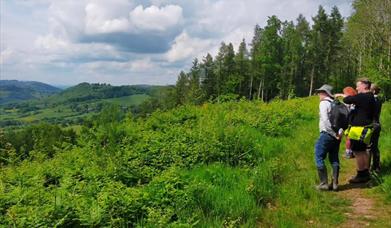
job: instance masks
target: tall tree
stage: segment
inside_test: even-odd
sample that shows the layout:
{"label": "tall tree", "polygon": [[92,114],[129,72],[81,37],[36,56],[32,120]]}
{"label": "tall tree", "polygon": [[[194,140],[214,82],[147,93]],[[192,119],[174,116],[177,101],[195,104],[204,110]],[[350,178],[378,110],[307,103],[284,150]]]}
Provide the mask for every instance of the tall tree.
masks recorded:
{"label": "tall tree", "polygon": [[193,59],[193,64],[189,74],[189,84],[188,101],[193,104],[200,104],[202,103],[204,98],[200,83],[200,78],[201,72],[199,63],[197,58]]}
{"label": "tall tree", "polygon": [[312,95],[313,89],[320,86],[322,84],[328,82],[329,70],[329,62],[328,58],[329,46],[329,40],[330,38],[329,33],[329,29],[328,16],[322,6],[319,6],[318,13],[313,19],[314,23],[312,27],[310,43],[308,47],[309,48],[309,52],[311,64],[310,80],[310,84],[309,95]]}
{"label": "tall tree", "polygon": [[358,64],[358,74],[367,76],[381,86],[384,92],[385,97],[388,99],[391,93],[391,0],[355,0],[353,3],[353,13],[348,22],[346,37],[348,41],[352,44]]}
{"label": "tall tree", "polygon": [[207,99],[210,98],[215,98],[217,95],[217,90],[216,83],[217,85],[217,80],[215,72],[215,65],[213,59],[213,57],[208,53],[204,58],[202,63],[200,67],[202,72],[203,78],[202,76],[201,83],[201,87],[204,92]]}
{"label": "tall tree", "polygon": [[263,29],[257,24],[254,29],[254,35],[251,43],[250,58],[251,56],[250,63],[250,81],[248,85],[249,86],[248,97],[250,99],[252,99],[254,95],[254,90],[255,80],[259,79],[260,82],[261,74],[261,65],[259,55],[260,57],[260,51],[262,40]]}
{"label": "tall tree", "polygon": [[189,88],[190,83],[188,75],[183,71],[181,71],[178,77],[176,84],[176,99],[178,104],[181,105],[187,103],[187,100]]}
{"label": "tall tree", "polygon": [[261,77],[259,83],[257,98],[262,100],[267,101],[271,99],[279,93],[276,89],[279,82],[279,77],[281,72],[282,58],[282,43],[280,35],[281,25],[281,21],[275,16],[271,16],[268,20],[263,32],[260,47],[260,51],[259,56],[255,57],[260,61],[261,67]]}
{"label": "tall tree", "polygon": [[301,13],[296,20],[297,22],[296,26],[296,30],[299,35],[301,43],[299,51],[299,55],[298,72],[295,78],[295,91],[296,95],[301,97],[308,95],[310,76],[309,78],[310,72],[309,57],[308,53],[310,42],[310,28],[309,23]]}
{"label": "tall tree", "polygon": [[342,52],[342,41],[344,21],[337,7],[335,5],[332,9],[329,20],[329,33],[330,31],[329,38],[328,55],[329,71],[331,79],[332,84],[336,90],[340,91],[344,86],[342,78],[343,76],[341,70],[343,66],[343,60],[344,62],[343,56],[344,52]]}
{"label": "tall tree", "polygon": [[298,72],[298,68],[300,63],[301,53],[302,41],[299,33],[294,26],[293,22],[284,22],[282,32],[283,55],[282,72],[278,84],[279,92],[280,90],[279,97],[284,99],[291,98],[295,93],[295,79]]}
{"label": "tall tree", "polygon": [[246,39],[243,39],[239,46],[238,52],[237,53],[235,57],[236,71],[237,76],[238,78],[239,84],[236,93],[242,96],[247,96],[246,88],[247,90],[248,88],[246,85],[250,83],[249,60],[249,54],[245,40]]}

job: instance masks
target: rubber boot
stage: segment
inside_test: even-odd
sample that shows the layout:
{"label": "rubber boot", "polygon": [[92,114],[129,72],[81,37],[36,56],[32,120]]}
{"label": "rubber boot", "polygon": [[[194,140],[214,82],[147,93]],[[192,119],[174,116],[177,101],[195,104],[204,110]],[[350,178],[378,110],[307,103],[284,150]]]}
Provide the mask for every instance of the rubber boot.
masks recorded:
{"label": "rubber boot", "polygon": [[339,166],[333,166],[332,182],[331,189],[334,191],[338,191],[338,186],[339,170]]}
{"label": "rubber boot", "polygon": [[318,190],[324,191],[329,190],[328,182],[327,171],[326,167],[321,167],[323,168],[318,168],[318,175],[320,180],[320,184],[317,187]]}
{"label": "rubber boot", "polygon": [[370,179],[370,174],[368,169],[360,171],[357,171],[357,175],[351,179],[350,178],[349,183],[364,183],[369,181]]}

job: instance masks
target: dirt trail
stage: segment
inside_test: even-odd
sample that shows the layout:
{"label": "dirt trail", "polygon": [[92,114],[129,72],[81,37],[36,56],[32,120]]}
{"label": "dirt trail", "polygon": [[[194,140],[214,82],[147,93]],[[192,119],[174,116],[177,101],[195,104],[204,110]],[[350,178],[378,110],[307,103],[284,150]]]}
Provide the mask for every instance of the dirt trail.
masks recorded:
{"label": "dirt trail", "polygon": [[342,157],[342,171],[339,179],[340,185],[340,190],[336,194],[342,198],[346,199],[351,202],[351,206],[349,207],[349,211],[345,213],[346,220],[340,227],[350,228],[367,227],[391,227],[391,205],[384,204],[384,199],[371,189],[370,187],[375,184],[374,181],[364,184],[349,184],[348,181],[355,173],[355,163],[354,159],[347,160]]}

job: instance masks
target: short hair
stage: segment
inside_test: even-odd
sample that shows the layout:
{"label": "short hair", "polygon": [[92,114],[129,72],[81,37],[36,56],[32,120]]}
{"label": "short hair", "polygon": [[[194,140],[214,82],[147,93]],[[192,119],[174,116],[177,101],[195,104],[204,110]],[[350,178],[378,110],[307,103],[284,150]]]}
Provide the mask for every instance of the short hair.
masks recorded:
{"label": "short hair", "polygon": [[379,94],[381,89],[380,88],[378,85],[374,84],[372,84],[370,89],[375,95]]}
{"label": "short hair", "polygon": [[368,78],[364,77],[360,78],[359,79],[358,77],[357,82],[360,82],[366,85],[367,89],[370,89],[371,87],[371,82]]}

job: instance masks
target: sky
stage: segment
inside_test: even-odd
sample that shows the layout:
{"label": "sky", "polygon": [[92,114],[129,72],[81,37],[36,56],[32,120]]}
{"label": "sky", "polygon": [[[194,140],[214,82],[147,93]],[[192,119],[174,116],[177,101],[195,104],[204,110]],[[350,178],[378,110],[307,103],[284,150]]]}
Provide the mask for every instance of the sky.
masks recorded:
{"label": "sky", "polygon": [[228,0],[0,0],[0,80],[13,79],[27,81],[39,81],[55,85],[74,85],[82,82],[99,83],[108,83],[113,85],[136,84],[166,85],[175,83],[180,70],[188,71],[194,58],[202,59],[207,53],[216,54],[221,42],[232,42],[236,50],[242,38],[250,43],[255,25],[265,26],[268,16],[276,15],[281,20],[294,20],[302,13],[310,23],[317,12],[319,5],[323,5],[328,13],[335,4],[346,19],[351,13],[351,0]]}

